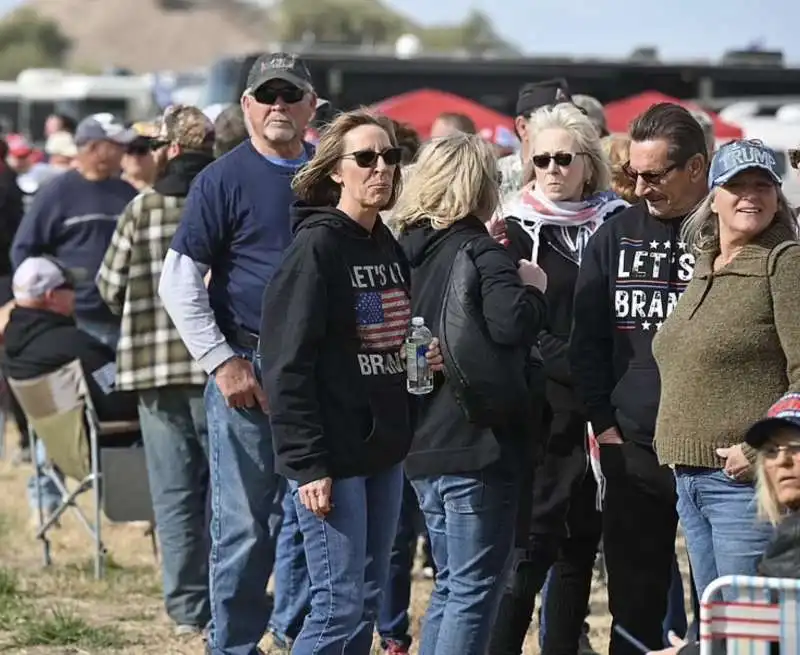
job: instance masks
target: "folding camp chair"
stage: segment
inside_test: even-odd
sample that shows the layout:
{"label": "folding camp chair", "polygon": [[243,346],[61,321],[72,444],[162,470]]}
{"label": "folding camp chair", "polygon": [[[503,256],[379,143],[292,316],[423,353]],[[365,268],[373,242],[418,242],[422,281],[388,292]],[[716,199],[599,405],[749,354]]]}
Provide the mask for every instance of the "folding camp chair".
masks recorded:
{"label": "folding camp chair", "polygon": [[[45,565],[51,565],[50,544],[46,534],[68,509],[73,509],[79,521],[92,537],[94,542],[95,578],[102,578],[105,549],[101,539],[101,464],[99,438],[139,430],[138,422],[100,422],[94,409],[80,362],[75,360],[50,374],[27,380],[8,379],[9,385],[28,419],[32,453],[36,451],[36,440],[42,440],[49,460],[43,467],[35,456],[35,462],[40,525],[35,538],[42,540]],[[44,521],[39,484],[39,479],[43,472],[51,478],[61,493],[62,501],[54,513]],[[94,517],[91,523],[76,502],[77,498],[87,491],[92,491]],[[132,468],[129,456],[128,469],[135,468],[147,483],[143,449],[108,449],[127,451],[140,450],[138,466]],[[78,487],[70,493],[56,469],[65,477],[78,481]],[[151,508],[146,515],[122,520],[151,520],[152,512]],[[140,487],[132,496],[141,497]],[[149,491],[146,504],[150,504]]]}
{"label": "folding camp chair", "polygon": [[[706,589],[701,599],[700,648],[701,655],[716,655],[721,652],[730,655],[771,655],[773,644],[778,644],[781,655],[800,655],[800,580],[743,576],[724,576],[711,583]],[[722,589],[732,589],[734,601],[721,600]]]}

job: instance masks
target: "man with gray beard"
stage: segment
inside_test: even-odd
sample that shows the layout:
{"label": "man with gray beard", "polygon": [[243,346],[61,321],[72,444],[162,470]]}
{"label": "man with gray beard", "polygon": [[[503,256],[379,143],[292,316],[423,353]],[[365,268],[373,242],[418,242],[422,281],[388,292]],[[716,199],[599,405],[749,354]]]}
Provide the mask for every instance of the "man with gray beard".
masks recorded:
{"label": "man with gray beard", "polygon": [[[196,178],[188,197],[184,215],[165,260],[159,291],[165,307],[192,356],[210,377],[204,394],[209,430],[209,454],[212,502],[210,579],[212,620],[208,646],[210,655],[255,655],[269,617],[265,589],[272,570],[276,525],[271,519],[283,482],[275,473],[268,403],[259,380],[258,342],[262,296],[290,241],[289,205],[295,200],[290,184],[295,173],[309,158],[312,150],[302,139],[315,110],[316,98],[307,66],[294,54],[276,53],[260,56],[251,69],[241,103],[251,137],[209,166]],[[208,289],[203,277],[211,271]]]}

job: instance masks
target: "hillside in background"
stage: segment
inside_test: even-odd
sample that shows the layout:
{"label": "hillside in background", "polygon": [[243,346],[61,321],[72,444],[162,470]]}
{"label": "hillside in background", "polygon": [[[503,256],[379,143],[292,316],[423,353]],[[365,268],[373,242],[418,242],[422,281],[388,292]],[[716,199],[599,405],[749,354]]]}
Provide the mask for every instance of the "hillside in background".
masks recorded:
{"label": "hillside in background", "polygon": [[67,62],[72,67],[97,70],[112,66],[126,67],[138,73],[162,69],[187,70],[209,64],[214,58],[226,54],[240,54],[264,48],[270,40],[267,12],[234,0],[28,0],[24,6],[36,10],[42,17],[54,20],[72,43]]}

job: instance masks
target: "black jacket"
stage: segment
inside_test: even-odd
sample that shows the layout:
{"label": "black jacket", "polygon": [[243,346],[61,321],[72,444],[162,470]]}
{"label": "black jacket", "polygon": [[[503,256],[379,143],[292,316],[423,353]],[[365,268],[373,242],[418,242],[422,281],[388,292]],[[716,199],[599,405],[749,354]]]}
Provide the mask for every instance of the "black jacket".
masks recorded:
{"label": "black jacket", "polygon": [[5,344],[4,373],[12,379],[25,380],[50,373],[76,359],[80,360],[95,409],[100,421],[138,421],[138,394],[126,391],[106,393],[93,375],[102,368],[115,363],[116,355],[114,350],[77,328],[73,318],[47,310],[18,307],[12,310],[4,335]]}
{"label": "black jacket", "polygon": [[[543,226],[540,233],[540,243],[537,262],[548,275],[548,283],[546,291],[548,310],[547,323],[539,335],[539,345],[547,378],[547,401],[554,415],[584,411],[575,393],[569,364],[568,347],[572,321],[574,291],[578,275],[579,266],[571,257],[551,226]],[[508,251],[514,261],[531,258],[532,239],[512,216],[506,222],[509,242]]]}
{"label": "black jacket", "polygon": [[[519,348],[521,358],[525,358],[545,322],[546,304],[544,297],[537,289],[522,286],[515,264],[504,249],[489,236],[484,225],[477,218],[469,216],[444,230],[435,230],[426,223],[411,227],[401,235],[400,242],[411,264],[411,291],[413,314],[424,318],[427,325],[436,336],[440,324],[442,301],[453,260],[462,244],[474,239],[474,261],[480,277],[481,288],[474,291],[482,298],[484,317],[491,338],[498,344]],[[433,393],[415,399],[415,423],[414,440],[405,464],[407,474],[411,477],[478,471],[497,461],[506,450],[516,460],[529,435],[526,429],[540,427],[523,425],[518,430],[482,429],[468,423],[449,386],[443,376],[437,374]],[[509,417],[509,424],[523,422],[530,415],[526,408],[521,408],[520,417]]]}
{"label": "black jacket", "polygon": [[327,207],[309,207],[297,204],[292,211],[294,238],[264,295],[260,339],[264,387],[268,397],[278,473],[303,484],[325,477],[339,478],[374,475],[402,461],[412,440],[404,362],[399,356],[411,318],[407,289],[408,272],[404,257],[390,231],[378,220],[371,233],[340,211]]}
{"label": "black jacket", "polygon": [[652,446],[660,393],[660,379],[651,348],[653,337],[675,305],[691,278],[694,266],[694,256],[686,251],[686,244],[680,241],[681,218],[665,220],[650,216],[645,204],[629,207],[603,224],[590,239],[584,253],[575,292],[573,329],[570,344],[570,366],[576,390],[586,408],[595,433],[599,434],[612,426],[618,427],[624,439]]}

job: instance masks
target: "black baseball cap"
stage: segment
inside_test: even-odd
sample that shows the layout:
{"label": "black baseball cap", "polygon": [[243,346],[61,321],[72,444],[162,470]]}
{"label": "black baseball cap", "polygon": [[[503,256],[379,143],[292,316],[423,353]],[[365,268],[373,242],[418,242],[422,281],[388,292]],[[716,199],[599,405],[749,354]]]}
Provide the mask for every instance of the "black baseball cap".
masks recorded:
{"label": "black baseball cap", "polygon": [[311,91],[313,87],[311,75],[305,63],[296,54],[281,52],[261,55],[254,63],[247,78],[247,88],[251,93],[265,84],[276,79],[284,80],[306,91]]}
{"label": "black baseball cap", "polygon": [[554,78],[538,82],[526,84],[520,89],[516,107],[516,116],[527,116],[539,108],[564,103],[572,102],[567,81],[563,78]]}

